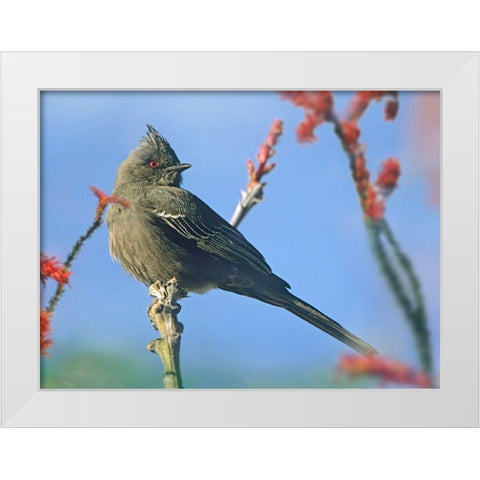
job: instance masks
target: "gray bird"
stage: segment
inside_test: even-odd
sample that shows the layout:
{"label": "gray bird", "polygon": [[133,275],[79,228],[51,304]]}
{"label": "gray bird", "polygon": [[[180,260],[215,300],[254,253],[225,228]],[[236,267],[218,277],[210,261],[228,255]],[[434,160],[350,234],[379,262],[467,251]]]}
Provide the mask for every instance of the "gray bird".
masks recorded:
{"label": "gray bird", "polygon": [[118,259],[124,270],[146,285],[151,285],[158,280],[165,282],[175,277],[182,288],[190,292],[203,293],[213,288],[217,288],[254,298],[270,304],[284,308],[334,337],[360,353],[369,356],[377,353],[373,347],[318,310],[290,293],[288,283],[274,274],[262,255],[243,235],[215,212],[204,202],[188,191],[181,188],[181,173],[192,165],[180,162],[168,142],[151,126],[147,125],[148,133],[118,168],[113,194],[129,202],[129,208],[116,204],[110,204],[106,219],[109,231],[109,244],[112,257]]}

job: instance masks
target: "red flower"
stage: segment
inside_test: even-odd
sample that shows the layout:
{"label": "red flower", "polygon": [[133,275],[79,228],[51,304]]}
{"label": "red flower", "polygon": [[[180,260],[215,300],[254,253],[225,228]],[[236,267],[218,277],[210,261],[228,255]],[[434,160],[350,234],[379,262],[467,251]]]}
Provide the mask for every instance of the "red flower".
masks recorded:
{"label": "red flower", "polygon": [[372,100],[379,100],[385,92],[381,91],[357,91],[354,95],[349,105],[348,110],[348,118],[353,121],[357,121],[362,115],[369,105]]}
{"label": "red flower", "polygon": [[256,174],[255,167],[253,163],[250,159],[247,159],[247,164],[248,176],[251,184],[255,182]]}
{"label": "red flower", "polygon": [[108,196],[105,193],[94,186],[90,186],[90,188],[94,194],[98,197],[99,201],[97,207],[95,218],[95,221],[99,221],[101,217],[106,208],[109,203],[117,203],[127,208],[130,206],[128,201],[114,195]]}
{"label": "red flower", "polygon": [[366,167],[366,158],[362,155],[358,155],[355,160],[354,169],[354,178],[358,191],[361,192],[365,191],[368,188],[369,184],[370,173]]}
{"label": "red flower", "polygon": [[275,167],[275,163],[267,164],[267,162],[275,153],[274,147],[277,143],[280,136],[283,132],[283,122],[280,120],[275,120],[272,124],[270,130],[264,143],[261,145],[257,154],[258,166],[256,169],[253,163],[249,158],[247,161],[247,167],[249,179],[249,182],[247,186],[247,190],[250,190],[253,186],[261,181],[262,177],[271,171]]}
{"label": "red flower", "polygon": [[321,121],[316,117],[312,114],[307,114],[305,118],[297,127],[295,131],[299,143],[313,143],[318,140],[314,133],[315,128],[320,125]]}
{"label": "red flower", "polygon": [[365,197],[363,201],[363,207],[365,216],[375,221],[378,221],[382,219],[385,209],[384,202],[377,198],[377,192],[373,186],[369,185],[368,189],[366,191]]}
{"label": "red flower", "polygon": [[397,186],[398,179],[401,173],[400,168],[399,160],[396,158],[389,158],[382,162],[382,169],[378,175],[376,182],[376,185],[385,192],[383,193],[389,195]]}
{"label": "red flower", "polygon": [[333,97],[330,91],[319,91],[317,92],[310,92],[309,101],[309,106],[318,117],[324,119],[328,119],[332,111],[333,107]]}
{"label": "red flower", "polygon": [[305,111],[305,118],[296,128],[297,139],[301,143],[312,143],[316,141],[315,129],[325,121],[331,121],[335,126],[335,132],[340,139],[345,150],[349,156],[352,174],[365,216],[375,221],[382,220],[385,210],[385,200],[397,185],[400,172],[398,159],[388,159],[384,164],[375,184],[370,183],[370,173],[366,166],[365,151],[364,145],[359,142],[361,132],[358,126],[358,121],[369,105],[371,101],[378,101],[385,97],[388,99],[385,108],[385,120],[394,119],[398,109],[398,93],[393,91],[361,91],[355,92],[348,108],[348,114],[345,120],[339,121],[333,111],[333,97],[331,91],[286,91],[280,92],[282,99],[290,100],[295,106],[301,106]]}
{"label": "red flower", "polygon": [[67,271],[65,267],[53,257],[49,257],[42,254],[40,260],[40,280],[44,286],[47,278],[52,278],[58,283],[63,285],[68,284],[71,271]]}
{"label": "red flower", "polygon": [[[275,120],[274,120],[272,124],[266,140],[264,144],[271,148],[278,142],[278,138],[283,134],[283,124],[282,120],[277,119]],[[272,153],[270,156],[274,155]]]}
{"label": "red flower", "polygon": [[281,98],[290,100],[294,105],[303,107],[305,111],[305,119],[297,126],[296,130],[297,138],[300,143],[313,143],[318,139],[314,134],[314,129],[320,125],[326,120],[330,119],[333,108],[333,97],[330,91],[287,91],[285,92],[280,92]]}
{"label": "red flower", "polygon": [[349,105],[348,112],[348,119],[355,121],[359,119],[367,108],[372,100],[378,101],[385,96],[389,97],[385,104],[384,111],[384,118],[386,121],[395,119],[399,108],[398,96],[397,92],[375,91],[357,91],[354,95]]}
{"label": "red flower", "polygon": [[385,103],[384,112],[384,118],[386,121],[391,120],[393,121],[395,119],[399,109],[399,104],[398,99],[399,98],[395,97]]}
{"label": "red flower", "polygon": [[48,349],[52,343],[52,341],[49,337],[51,330],[51,326],[50,321],[51,313],[47,313],[45,310],[40,310],[40,352],[44,355],[48,355]]}
{"label": "red flower", "polygon": [[305,106],[305,105],[307,101],[306,92],[302,91],[281,91],[283,92],[279,92],[281,97],[281,99],[285,99],[290,101],[296,106]]}
{"label": "red flower", "polygon": [[428,388],[432,386],[431,382],[427,374],[417,371],[405,364],[395,360],[378,357],[365,357],[351,354],[341,356],[339,364],[339,370],[353,377],[363,375],[368,375],[377,377],[383,382],[391,382]]}
{"label": "red flower", "polygon": [[[42,253],[40,260],[40,276],[41,282],[44,286],[47,279],[50,278],[54,279],[59,285],[69,284],[69,278],[72,272],[67,270],[64,265],[59,262],[53,257],[49,257],[43,254]],[[48,355],[47,351],[52,342],[49,337],[51,330],[50,320],[51,320],[52,313],[41,309],[40,314],[40,352],[44,355]]]}
{"label": "red flower", "polygon": [[355,151],[357,147],[357,141],[360,135],[360,131],[356,123],[351,121],[344,121],[340,123],[341,127],[341,136],[344,143],[351,152]]}
{"label": "red flower", "polygon": [[364,112],[370,103],[370,99],[368,95],[365,95],[366,92],[356,92],[353,97],[351,101],[349,106],[348,117],[352,120],[358,120]]}

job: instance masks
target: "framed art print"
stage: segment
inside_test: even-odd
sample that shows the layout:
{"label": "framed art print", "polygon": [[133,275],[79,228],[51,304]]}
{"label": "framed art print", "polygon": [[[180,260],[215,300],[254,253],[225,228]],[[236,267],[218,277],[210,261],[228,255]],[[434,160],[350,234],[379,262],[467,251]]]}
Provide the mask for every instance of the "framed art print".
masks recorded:
{"label": "framed art print", "polygon": [[[2,424],[8,426],[478,426],[478,54],[469,53],[204,53],[4,53],[2,62]],[[162,279],[161,298],[151,299],[148,286]]]}

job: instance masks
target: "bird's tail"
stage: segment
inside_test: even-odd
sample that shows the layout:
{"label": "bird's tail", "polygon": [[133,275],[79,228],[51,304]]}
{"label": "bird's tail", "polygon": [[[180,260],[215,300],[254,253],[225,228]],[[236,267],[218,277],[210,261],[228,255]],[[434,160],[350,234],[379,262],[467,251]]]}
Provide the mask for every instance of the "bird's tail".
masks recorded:
{"label": "bird's tail", "polygon": [[274,278],[277,285],[266,286],[264,282],[258,282],[254,288],[249,288],[248,291],[243,291],[238,288],[223,288],[231,291],[256,298],[267,303],[285,308],[292,313],[327,333],[363,355],[370,356],[378,354],[375,348],[346,329],[341,325],[321,312],[292,294],[285,288],[289,285],[278,277],[272,275],[269,279],[270,283]]}
{"label": "bird's tail", "polygon": [[318,310],[287,291],[284,297],[284,302],[281,306],[320,329],[332,336],[363,355],[370,356],[378,354],[375,348],[346,329],[341,325]]}

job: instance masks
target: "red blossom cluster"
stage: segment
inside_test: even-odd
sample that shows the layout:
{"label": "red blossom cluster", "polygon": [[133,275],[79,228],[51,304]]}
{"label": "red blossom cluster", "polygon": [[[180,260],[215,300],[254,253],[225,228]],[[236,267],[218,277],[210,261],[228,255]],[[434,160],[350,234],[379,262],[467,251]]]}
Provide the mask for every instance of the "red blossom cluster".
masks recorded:
{"label": "red blossom cluster", "polygon": [[363,154],[358,154],[355,160],[353,171],[353,175],[355,183],[359,192],[362,192],[367,190],[369,186],[370,182],[370,173],[366,165],[366,160]]}
{"label": "red blossom cluster", "polygon": [[382,96],[384,92],[378,91],[356,91],[350,103],[348,109],[348,118],[353,121],[357,121],[361,116],[367,108],[372,100],[379,100]]}
{"label": "red blossom cluster", "polygon": [[375,185],[370,182],[370,173],[366,166],[366,160],[361,152],[356,157],[353,169],[353,175],[357,190],[360,196],[362,207],[366,216],[377,222],[383,217],[385,209],[385,204],[384,199],[396,188],[400,172],[400,167],[398,159],[390,158],[382,162],[382,169],[378,175]]}
{"label": "red blossom cluster", "polygon": [[284,91],[280,92],[281,98],[290,100],[294,105],[304,108],[305,112],[305,119],[297,126],[296,130],[297,138],[300,143],[312,143],[318,140],[314,133],[315,128],[319,126],[325,121],[329,121],[333,107],[333,97],[331,91]]}
{"label": "red blossom cluster", "polygon": [[358,141],[360,134],[360,130],[357,125],[356,121],[344,121],[340,122],[341,130],[340,130],[342,141],[347,148],[349,152],[355,153],[359,149],[359,145]]}
{"label": "red blossom cluster", "polygon": [[384,113],[384,118],[386,121],[390,120],[394,120],[398,112],[399,105],[398,100],[397,92],[377,91],[357,91],[354,95],[349,105],[348,112],[348,118],[353,121],[357,121],[362,115],[369,105],[372,100],[378,101],[387,96],[387,101],[385,102]]}
{"label": "red blossom cluster", "polygon": [[369,185],[362,199],[362,205],[366,217],[376,221],[382,220],[385,210],[385,205],[382,199],[380,199],[378,194],[375,188],[371,185]]}
{"label": "red blossom cluster", "polygon": [[67,270],[63,264],[56,260],[56,257],[50,257],[46,255],[42,254],[40,260],[40,279],[42,284],[45,285],[47,279],[50,278],[54,279],[57,283],[62,284],[68,284],[71,271],[67,271]]}
{"label": "red blossom cluster", "polygon": [[366,217],[374,221],[378,221],[382,219],[385,209],[385,204],[375,186],[370,180],[370,173],[366,164],[366,159],[364,155],[365,147],[358,142],[361,133],[356,121],[349,120],[339,122],[338,134],[346,151],[354,158],[352,169],[352,173],[358,194],[360,198],[362,208]]}
{"label": "red blossom cluster", "polygon": [[393,119],[398,111],[398,101],[396,92],[370,91],[360,91],[355,93],[349,105],[347,119],[339,122],[338,134],[346,151],[351,155],[355,156],[352,169],[353,176],[361,201],[362,208],[366,217],[374,221],[382,220],[385,210],[385,200],[396,187],[400,173],[399,159],[389,158],[382,163],[382,168],[375,183],[370,182],[370,173],[366,165],[365,152],[365,146],[359,143],[360,131],[358,121],[372,100],[378,101],[388,94],[390,99],[387,103],[384,111],[386,120]]}
{"label": "red blossom cluster", "polygon": [[52,345],[52,340],[50,339],[51,325],[50,321],[51,313],[46,312],[45,310],[41,309],[40,312],[40,353],[43,355],[48,355],[48,348]]}
{"label": "red blossom cluster", "polygon": [[396,118],[399,108],[399,106],[398,97],[395,95],[385,103],[384,112],[384,117],[385,121],[393,120]]}
{"label": "red blossom cluster", "polygon": [[[47,279],[51,278],[56,281],[58,285],[69,285],[69,278],[72,272],[67,270],[67,268],[54,257],[50,257],[46,255],[42,254],[40,258],[40,279],[43,286],[45,285]],[[41,354],[46,355],[48,354],[47,350],[53,342],[50,338],[51,326],[50,322],[52,313],[41,309],[40,312],[40,350]]]}
{"label": "red blossom cluster", "polygon": [[401,362],[395,360],[378,357],[365,357],[353,354],[349,354],[341,356],[338,369],[344,373],[352,377],[367,375],[379,378],[382,383],[395,383],[414,386],[424,388],[428,388],[432,387],[431,381],[427,374],[420,372]]}
{"label": "red blossom cluster", "polygon": [[398,185],[398,179],[401,173],[400,168],[399,160],[396,158],[389,158],[382,162],[382,169],[378,175],[377,179],[375,183],[379,188],[381,190],[384,197],[388,196]]}
{"label": "red blossom cluster", "polygon": [[92,191],[99,199],[96,211],[95,217],[95,221],[99,221],[103,214],[106,208],[109,203],[117,203],[125,207],[129,207],[128,201],[120,198],[114,195],[107,196],[103,191],[94,186],[89,186]]}
{"label": "red blossom cluster", "polygon": [[380,221],[384,215],[385,207],[385,200],[397,185],[400,172],[399,159],[387,159],[384,163],[375,183],[370,182],[370,173],[366,165],[365,153],[366,147],[359,142],[361,132],[358,125],[359,120],[372,100],[378,101],[384,98],[387,99],[384,110],[385,120],[393,120],[398,112],[398,97],[397,92],[378,91],[361,91],[355,92],[348,108],[345,120],[337,120],[333,108],[333,97],[330,91],[285,91],[280,93],[281,98],[290,100],[294,105],[302,107],[305,111],[305,118],[296,129],[297,139],[300,143],[313,142],[317,140],[313,130],[325,121],[334,123],[336,133],[340,139],[345,150],[350,157],[352,173],[360,199],[362,208],[366,217],[374,221]]}
{"label": "red blossom cluster", "polygon": [[267,162],[275,153],[274,147],[277,143],[280,136],[283,132],[283,122],[280,120],[275,120],[272,125],[265,141],[260,147],[257,156],[258,164],[257,169],[249,158],[247,161],[247,165],[249,182],[246,188],[248,192],[257,184],[261,181],[262,177],[271,171],[275,167],[275,163],[267,164]]}

